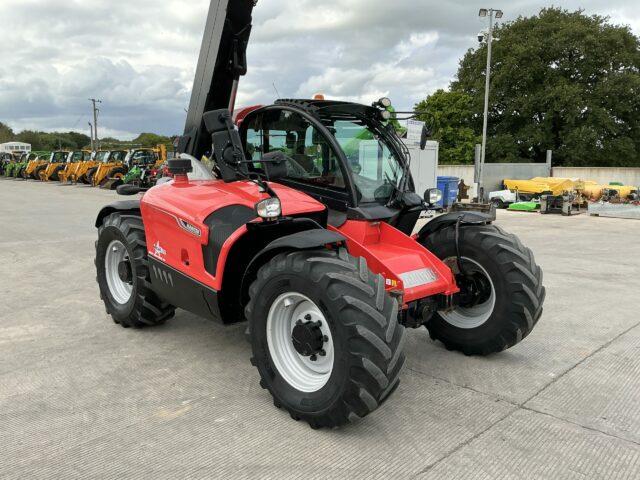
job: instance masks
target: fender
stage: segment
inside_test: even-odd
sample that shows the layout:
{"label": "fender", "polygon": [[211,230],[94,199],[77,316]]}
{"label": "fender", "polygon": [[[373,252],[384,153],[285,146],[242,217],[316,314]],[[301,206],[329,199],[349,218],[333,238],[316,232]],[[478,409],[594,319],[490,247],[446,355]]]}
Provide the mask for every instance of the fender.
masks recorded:
{"label": "fender", "polygon": [[121,201],[115,202],[104,207],[100,211],[97,217],[95,225],[97,229],[101,226],[105,218],[113,213],[118,212],[133,212],[140,213],[140,200],[139,199],[135,200],[131,200]]}
{"label": "fender", "polygon": [[318,227],[319,228],[304,231],[282,237],[271,242],[252,259],[243,276],[241,286],[241,292],[243,292],[243,297],[250,287],[249,283],[255,276],[259,268],[271,258],[280,252],[290,250],[298,251],[303,250],[309,250],[323,247],[329,245],[337,245],[346,241],[345,237],[339,233]]}
{"label": "fender", "polygon": [[461,225],[465,226],[476,225],[474,226],[491,224],[493,220],[491,216],[480,212],[453,212],[438,217],[426,224],[420,231],[417,236],[418,239],[422,239],[440,230],[456,224],[461,217]]}

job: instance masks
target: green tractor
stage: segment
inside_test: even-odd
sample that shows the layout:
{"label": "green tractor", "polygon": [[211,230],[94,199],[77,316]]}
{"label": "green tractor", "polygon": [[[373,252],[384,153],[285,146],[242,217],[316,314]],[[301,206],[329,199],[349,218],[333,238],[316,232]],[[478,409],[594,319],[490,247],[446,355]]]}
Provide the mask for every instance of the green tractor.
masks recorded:
{"label": "green tractor", "polygon": [[28,153],[30,154],[25,153],[18,155],[13,155],[10,161],[3,162],[4,166],[3,175],[8,178],[20,178],[19,174],[22,168],[26,166],[30,160],[37,158],[37,152]]}
{"label": "green tractor", "polygon": [[0,175],[7,177],[11,176],[10,174],[13,169],[13,165],[15,164],[15,160],[12,154],[8,152],[0,153]]}

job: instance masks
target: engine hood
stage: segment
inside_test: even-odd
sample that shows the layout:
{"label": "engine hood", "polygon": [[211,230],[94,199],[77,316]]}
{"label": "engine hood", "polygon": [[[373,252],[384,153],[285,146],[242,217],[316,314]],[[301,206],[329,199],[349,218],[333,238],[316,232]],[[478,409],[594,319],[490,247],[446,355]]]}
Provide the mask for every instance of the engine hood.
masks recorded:
{"label": "engine hood", "polygon": [[[179,183],[171,182],[154,187],[145,194],[142,200],[143,203],[180,217],[202,223],[211,213],[222,208],[233,205],[241,205],[253,209],[256,203],[269,197],[259,191],[259,187],[254,182],[244,181],[226,183],[219,180],[207,180],[205,181],[191,181],[187,183]],[[321,212],[327,208],[321,203],[301,192],[279,184],[270,182],[271,187],[281,200],[284,217],[307,213]]]}

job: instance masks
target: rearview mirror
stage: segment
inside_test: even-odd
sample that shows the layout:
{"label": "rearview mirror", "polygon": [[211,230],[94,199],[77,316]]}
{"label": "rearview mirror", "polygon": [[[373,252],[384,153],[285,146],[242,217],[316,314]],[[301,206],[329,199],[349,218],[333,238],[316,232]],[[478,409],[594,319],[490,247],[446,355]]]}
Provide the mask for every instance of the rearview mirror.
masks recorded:
{"label": "rearview mirror", "polygon": [[421,137],[420,147],[423,152],[426,148],[427,143],[432,134],[432,133],[425,124],[423,127]]}

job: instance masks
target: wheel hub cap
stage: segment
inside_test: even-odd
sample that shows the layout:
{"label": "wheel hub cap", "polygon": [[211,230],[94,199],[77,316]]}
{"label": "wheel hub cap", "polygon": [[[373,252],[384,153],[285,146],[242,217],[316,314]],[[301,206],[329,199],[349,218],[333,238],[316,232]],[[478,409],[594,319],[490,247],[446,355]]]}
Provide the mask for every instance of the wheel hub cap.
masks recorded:
{"label": "wheel hub cap", "polygon": [[313,360],[318,355],[323,356],[327,353],[323,350],[324,342],[326,337],[321,330],[322,324],[319,320],[318,322],[308,321],[298,320],[292,332],[292,341],[295,349],[301,356],[309,357]]}

